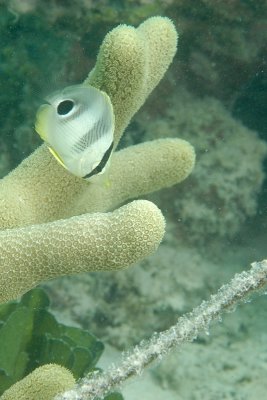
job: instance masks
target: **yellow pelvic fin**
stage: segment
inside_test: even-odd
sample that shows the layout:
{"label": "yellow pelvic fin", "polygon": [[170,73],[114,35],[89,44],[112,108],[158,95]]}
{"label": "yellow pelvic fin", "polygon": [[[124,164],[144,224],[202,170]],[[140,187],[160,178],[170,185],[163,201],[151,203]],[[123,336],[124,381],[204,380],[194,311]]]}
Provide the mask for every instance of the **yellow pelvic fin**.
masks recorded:
{"label": "yellow pelvic fin", "polygon": [[51,153],[62,166],[66,169],[68,169],[61,158],[55,150],[48,146],[48,148]]}

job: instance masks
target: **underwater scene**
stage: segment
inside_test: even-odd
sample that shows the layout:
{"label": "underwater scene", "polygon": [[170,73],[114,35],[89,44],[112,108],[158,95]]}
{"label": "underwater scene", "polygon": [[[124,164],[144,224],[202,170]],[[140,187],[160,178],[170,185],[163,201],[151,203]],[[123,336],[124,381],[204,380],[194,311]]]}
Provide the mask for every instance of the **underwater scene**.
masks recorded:
{"label": "underwater scene", "polygon": [[259,400],[267,399],[267,244],[267,1],[261,0],[0,0],[0,122],[0,225],[0,400]]}

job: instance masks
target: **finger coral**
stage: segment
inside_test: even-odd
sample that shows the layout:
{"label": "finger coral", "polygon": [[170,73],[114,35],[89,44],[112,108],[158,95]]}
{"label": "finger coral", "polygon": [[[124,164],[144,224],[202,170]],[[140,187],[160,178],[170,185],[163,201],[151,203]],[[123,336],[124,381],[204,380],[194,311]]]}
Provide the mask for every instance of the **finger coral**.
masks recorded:
{"label": "finger coral", "polygon": [[1,270],[0,275],[0,297],[1,303],[11,298],[15,298],[40,282],[57,276],[91,270],[110,270],[119,269],[129,265],[148,255],[156,249],[164,233],[165,222],[160,210],[151,202],[142,200],[132,202],[111,213],[100,213],[86,214],[45,224],[40,224],[17,229],[10,229],[0,233]]}
{"label": "finger coral", "polygon": [[66,390],[70,390],[75,384],[75,380],[70,371],[65,368],[55,364],[47,364],[36,369],[23,379],[12,386],[1,396],[1,400],[12,400],[16,399],[23,400],[51,400],[58,394]]}
{"label": "finger coral", "polygon": [[[157,207],[146,201],[134,202],[110,214],[80,215],[86,213],[110,211],[129,199],[172,185],[186,178],[194,166],[194,151],[190,144],[185,141],[177,139],[165,139],[142,144],[114,153],[109,171],[94,182],[89,183],[70,174],[57,163],[44,145],[38,149],[0,183],[0,225],[3,230],[0,236],[1,255],[0,274],[0,301],[7,301],[20,295],[40,282],[57,276],[84,271],[115,269],[125,267],[153,252],[159,244],[164,232],[164,220]],[[117,145],[123,131],[132,117],[164,74],[176,51],[177,34],[171,21],[167,18],[153,17],[141,24],[137,29],[123,25],[111,31],[106,37],[100,49],[96,65],[85,82],[106,92],[110,97],[113,104],[115,116],[115,141]]]}

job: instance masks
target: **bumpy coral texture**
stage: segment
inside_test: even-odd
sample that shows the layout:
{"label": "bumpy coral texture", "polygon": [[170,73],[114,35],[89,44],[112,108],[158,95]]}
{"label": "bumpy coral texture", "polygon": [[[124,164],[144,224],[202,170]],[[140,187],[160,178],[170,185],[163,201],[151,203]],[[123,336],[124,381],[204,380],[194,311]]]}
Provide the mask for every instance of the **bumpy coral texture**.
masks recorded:
{"label": "bumpy coral texture", "polygon": [[[107,92],[113,102],[115,117],[115,137],[117,143],[123,130],[139,107],[143,104],[150,91],[154,88],[152,80],[155,86],[163,75],[175,54],[177,41],[177,33],[169,18],[155,17],[146,21],[137,29],[123,25],[116,28],[109,33],[104,40],[98,56],[96,65],[86,82]],[[70,174],[61,167],[43,145],[29,157],[0,183],[0,227],[9,228],[50,221],[67,216],[64,212],[66,205],[70,210],[76,204],[77,196],[82,196],[88,189],[88,183]],[[162,49],[163,55],[154,61],[156,66],[151,66],[152,62],[149,58],[155,51],[157,55]],[[192,170],[192,147],[185,150],[189,157],[188,165]],[[152,157],[147,153],[147,166],[150,170],[149,161]],[[158,67],[159,69],[154,78],[150,77]],[[97,211],[105,211],[101,207],[102,200]],[[162,150],[158,148],[158,155]],[[142,186],[146,188],[146,181]],[[119,205],[116,202],[113,206]],[[127,161],[131,162],[131,157]],[[93,188],[89,192],[94,192]],[[139,195],[138,191],[135,195]]]}
{"label": "bumpy coral texture", "polygon": [[103,270],[120,269],[148,255],[156,249],[164,233],[165,222],[160,210],[151,202],[139,200],[128,204],[111,213],[101,213],[87,214],[46,224],[35,225],[25,228],[7,230],[0,233],[0,250],[2,263],[5,267],[1,273],[1,289],[6,286],[9,290],[1,290],[0,301],[7,301],[10,297],[15,298],[22,292],[34,286],[40,281],[45,280],[61,275],[77,273],[87,270],[93,261],[93,270]]}
{"label": "bumpy coral texture", "polygon": [[55,364],[47,364],[36,369],[20,381],[15,384],[10,388],[1,396],[1,400],[53,400],[55,396],[67,390],[70,390],[74,386],[75,380],[70,371],[65,368]]}
{"label": "bumpy coral texture", "polygon": [[[178,139],[169,139],[149,142],[128,148],[113,155],[109,172],[91,184],[73,176],[62,168],[49,153],[46,146],[42,146],[23,162],[0,183],[0,226],[7,229],[0,234],[0,302],[15,298],[40,282],[53,277],[76,272],[120,268],[125,267],[144,257],[156,249],[160,242],[164,232],[164,220],[158,208],[147,202],[135,202],[111,214],[105,215],[91,215],[69,218],[83,213],[112,210],[125,201],[155,190],[172,185],[186,178],[193,168],[194,162],[194,151],[189,143]],[[107,92],[114,104],[115,120],[115,136],[117,142],[133,114],[142,105],[149,93],[162,77],[175,53],[177,41],[177,36],[174,26],[168,18],[155,17],[146,21],[137,29],[123,25],[116,28],[107,35],[101,47],[95,67],[86,82],[99,87]],[[62,218],[66,220],[53,222]]]}
{"label": "bumpy coral texture", "polygon": [[158,17],[152,17],[147,20],[136,29],[130,26],[122,25],[114,29],[108,34],[100,48],[96,66],[91,72],[85,82],[90,84],[108,93],[111,99],[116,117],[115,141],[116,145],[129,122],[129,115],[132,116],[142,105],[150,93],[159,82],[171,62],[176,51],[177,43],[177,33],[172,23],[168,18]]}

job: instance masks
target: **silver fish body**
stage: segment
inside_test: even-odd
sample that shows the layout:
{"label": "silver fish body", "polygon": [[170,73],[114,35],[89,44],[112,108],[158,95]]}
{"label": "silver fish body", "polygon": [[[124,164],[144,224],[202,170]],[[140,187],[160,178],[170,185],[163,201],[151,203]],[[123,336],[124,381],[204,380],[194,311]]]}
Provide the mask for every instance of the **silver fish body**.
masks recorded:
{"label": "silver fish body", "polygon": [[62,165],[73,174],[84,179],[89,179],[93,176],[104,172],[113,149],[114,127],[114,116],[112,104],[107,94],[89,85],[73,85],[52,94],[46,98],[46,103],[41,106],[37,112],[36,119],[35,128],[37,132],[46,143],[51,152],[61,165]]}

